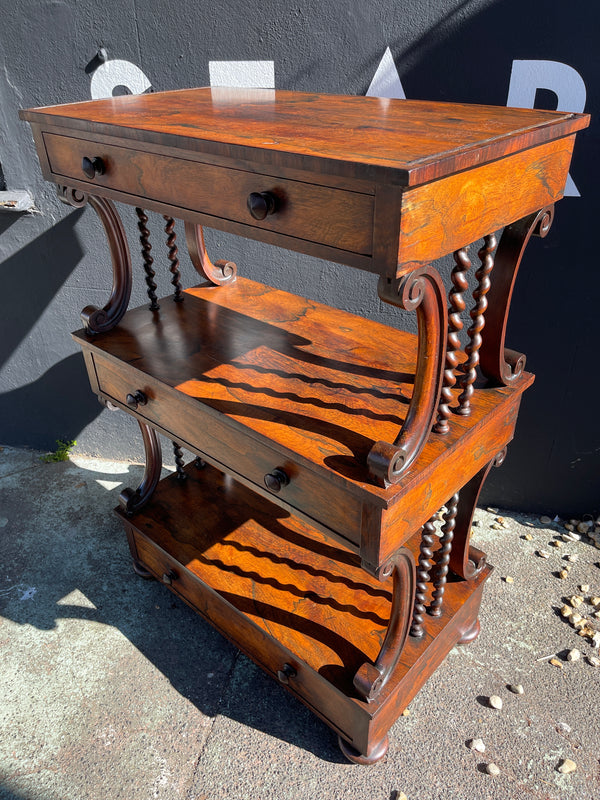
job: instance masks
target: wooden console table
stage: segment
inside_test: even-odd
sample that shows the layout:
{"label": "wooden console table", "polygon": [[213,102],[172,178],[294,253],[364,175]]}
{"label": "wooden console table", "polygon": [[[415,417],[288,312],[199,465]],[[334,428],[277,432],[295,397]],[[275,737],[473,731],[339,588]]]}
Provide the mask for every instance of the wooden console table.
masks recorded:
{"label": "wooden console table", "polygon": [[[83,349],[92,389],[108,407],[122,409],[138,420],[146,449],[146,471],[139,487],[123,491],[119,510],[138,573],[161,580],[333,728],[348,759],[369,764],[386,754],[389,728],[453,646],[476,638],[482,587],[491,570],[483,553],[470,545],[471,520],[481,486],[492,465],[500,463],[513,434],[521,396],[532,381],[523,355],[505,348],[506,321],[516,274],[529,237],[546,234],[565,185],[576,131],[589,124],[585,115],[529,110],[259,90],[198,89],[125,97],[24,111],[21,116],[31,123],[44,176],[58,184],[61,197],[73,206],[92,205],[107,232],[113,264],[114,283],[106,307],[83,309],[84,329],[73,334]],[[376,273],[381,300],[417,313],[418,334],[405,333],[240,277],[231,261],[212,262],[205,250],[202,224]],[[132,278],[129,248],[114,200],[136,207],[150,307],[128,310]],[[147,208],[165,215],[166,252],[174,289],[172,297],[157,299]],[[174,219],[184,219],[187,247],[203,284],[184,290],[181,286]],[[160,432],[174,442],[177,470],[161,481]],[[467,326],[463,320],[471,259],[467,245],[481,238]],[[455,261],[449,293],[431,261],[450,252]],[[186,467],[182,447],[197,456]]]}

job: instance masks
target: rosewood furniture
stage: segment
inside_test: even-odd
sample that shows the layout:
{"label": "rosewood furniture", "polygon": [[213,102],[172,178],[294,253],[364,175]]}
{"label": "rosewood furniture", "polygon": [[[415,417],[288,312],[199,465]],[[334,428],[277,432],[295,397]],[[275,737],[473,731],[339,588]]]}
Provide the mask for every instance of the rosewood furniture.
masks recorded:
{"label": "rosewood furniture", "polygon": [[[124,410],[139,422],[146,450],[146,471],[139,487],[123,491],[118,509],[138,573],[160,579],[333,728],[347,757],[362,764],[377,761],[387,750],[389,728],[451,648],[476,638],[482,589],[491,571],[484,554],[470,544],[471,520],[481,486],[492,465],[501,463],[514,431],[521,395],[532,382],[523,355],[504,347],[507,317],[516,274],[529,237],[546,235],[565,184],[576,131],[589,123],[583,114],[259,90],[198,89],[125,97],[24,111],[21,116],[31,123],[44,176],[55,183],[67,204],[92,206],[107,232],[113,264],[114,283],[106,306],[82,310],[84,329],[73,334],[83,350],[93,391],[107,406]],[[204,246],[203,224],[375,273],[381,300],[417,313],[418,334],[406,333],[237,276],[235,263],[211,260]],[[135,206],[150,306],[128,310],[132,278],[129,248],[114,200]],[[151,246],[147,209],[164,215],[165,262],[172,274],[173,296],[156,298],[157,248]],[[202,284],[182,290],[174,219],[184,220],[186,243]],[[176,472],[161,481],[160,433],[175,443]],[[432,261],[450,252],[455,261],[449,294]],[[186,467],[182,448],[197,456]],[[472,302],[467,296],[473,260]],[[469,243],[483,241],[470,255]]]}

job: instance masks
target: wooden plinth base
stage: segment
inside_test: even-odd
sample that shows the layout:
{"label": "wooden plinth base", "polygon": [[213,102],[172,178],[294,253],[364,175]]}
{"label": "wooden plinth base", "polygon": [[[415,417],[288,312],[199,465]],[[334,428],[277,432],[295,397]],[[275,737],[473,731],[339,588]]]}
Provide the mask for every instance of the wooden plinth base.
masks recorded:
{"label": "wooden plinth base", "polygon": [[[185,482],[172,475],[160,482],[149,504],[132,518],[117,510],[127,532],[133,558],[171,589],[330,726],[344,742],[343,752],[356,763],[372,763],[386,754],[388,730],[456,642],[469,640],[475,628],[484,583],[492,568],[487,567],[471,582],[453,578],[447,582],[441,616],[425,618],[423,637],[408,640],[396,669],[378,697],[369,703],[359,698],[352,679],[363,662],[376,660],[389,621],[391,604],[391,582],[381,583],[364,572],[355,553],[327,539],[325,535],[211,467],[199,471],[189,465]],[[418,554],[419,534],[407,544]]]}

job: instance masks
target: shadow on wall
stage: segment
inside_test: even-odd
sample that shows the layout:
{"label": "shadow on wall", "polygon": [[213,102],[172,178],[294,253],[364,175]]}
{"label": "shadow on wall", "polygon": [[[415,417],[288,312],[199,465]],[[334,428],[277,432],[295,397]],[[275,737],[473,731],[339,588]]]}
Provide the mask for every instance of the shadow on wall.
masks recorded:
{"label": "shadow on wall", "polygon": [[[90,392],[83,360],[79,353],[68,357],[55,364],[35,381],[0,395],[0,438],[4,444],[54,449],[56,438],[72,439],[102,411],[96,399]],[[14,351],[27,336],[82,258],[83,251],[73,229],[83,211],[76,210],[10,257],[2,264],[3,320],[3,335],[0,341],[0,366],[6,363]],[[5,225],[0,232],[7,230]]]}
{"label": "shadow on wall", "polygon": [[81,431],[101,413],[102,409],[95,395],[91,393],[82,354],[76,353],[58,362],[36,380],[17,389],[0,395],[0,420],[3,420],[2,443],[11,446],[55,450],[57,439],[67,440],[76,439]]}
{"label": "shadow on wall", "polygon": [[83,257],[83,251],[74,230],[75,224],[83,212],[77,209],[3,262],[2,269],[3,319],[3,335],[0,341],[0,367],[4,364],[33,327]]}

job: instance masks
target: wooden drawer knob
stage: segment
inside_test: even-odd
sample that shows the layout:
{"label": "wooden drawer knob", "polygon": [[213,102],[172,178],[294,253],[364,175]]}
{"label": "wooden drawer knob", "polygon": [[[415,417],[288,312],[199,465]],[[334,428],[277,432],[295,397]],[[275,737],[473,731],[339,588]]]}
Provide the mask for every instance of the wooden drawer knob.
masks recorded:
{"label": "wooden drawer knob", "polygon": [[284,663],[283,669],[277,670],[277,676],[281,683],[285,684],[289,684],[290,678],[296,677],[296,671],[289,663]]}
{"label": "wooden drawer knob", "polygon": [[82,170],[84,174],[88,179],[93,180],[95,176],[104,174],[105,170],[105,165],[102,159],[98,157],[91,158],[84,156],[82,160]]}
{"label": "wooden drawer knob", "polygon": [[178,578],[177,573],[172,569],[162,575],[162,580],[164,584],[170,585]]}
{"label": "wooden drawer knob", "polygon": [[264,482],[266,486],[271,492],[278,493],[281,489],[289,484],[290,480],[286,472],[281,468],[277,467],[270,472],[264,476]]}
{"label": "wooden drawer knob", "polygon": [[133,409],[137,409],[139,405],[147,405],[147,397],[141,390],[137,390],[133,393],[127,394],[126,399],[126,403],[129,407]]}
{"label": "wooden drawer knob", "polygon": [[269,214],[273,214],[276,209],[276,200],[275,196],[268,192],[256,193],[258,192],[252,192],[247,199],[247,206],[250,213],[253,218],[259,220],[265,219]]}

